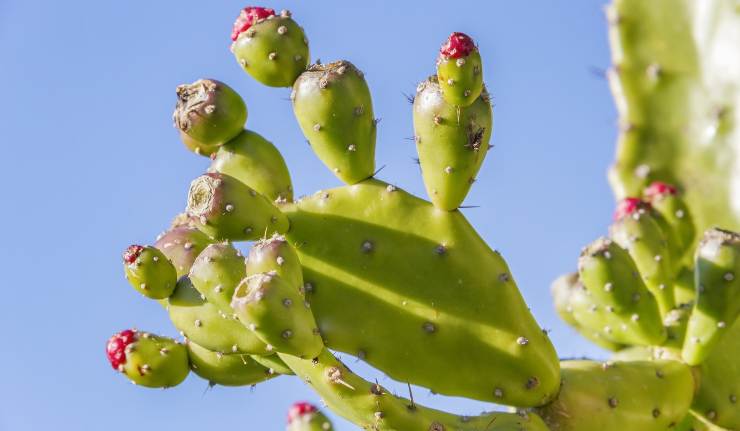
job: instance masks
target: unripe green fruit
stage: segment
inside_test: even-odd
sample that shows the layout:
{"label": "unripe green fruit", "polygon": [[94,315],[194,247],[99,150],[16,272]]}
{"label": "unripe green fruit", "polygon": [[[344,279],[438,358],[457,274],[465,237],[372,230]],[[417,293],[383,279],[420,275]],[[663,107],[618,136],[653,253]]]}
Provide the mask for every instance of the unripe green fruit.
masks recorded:
{"label": "unripe green fruit", "polygon": [[123,256],[125,276],[131,285],[140,293],[148,298],[157,299],[163,299],[169,297],[175,289],[175,285],[177,281],[177,273],[175,267],[161,251],[154,247],[148,246],[133,245],[128,247]]}
{"label": "unripe green fruit", "polygon": [[244,128],[247,118],[247,108],[242,98],[232,89],[222,82],[210,79],[202,79],[190,84],[184,84],[177,87],[177,93],[178,101],[173,115],[175,126],[191,139],[185,141],[185,145],[189,148],[201,148],[201,152],[206,153],[214,146],[221,145],[234,137]]}

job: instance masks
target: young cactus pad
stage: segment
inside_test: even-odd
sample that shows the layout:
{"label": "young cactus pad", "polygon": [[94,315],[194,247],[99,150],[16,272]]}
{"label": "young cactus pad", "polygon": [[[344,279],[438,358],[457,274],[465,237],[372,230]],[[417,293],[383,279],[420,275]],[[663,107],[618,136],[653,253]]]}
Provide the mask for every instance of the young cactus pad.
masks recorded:
{"label": "young cactus pad", "polygon": [[429,197],[436,207],[445,210],[454,210],[462,203],[475,179],[489,148],[489,143],[492,131],[493,113],[486,90],[468,107],[457,107],[448,103],[443,97],[436,77],[431,77],[418,85],[413,105],[413,119],[416,145],[425,186]]}
{"label": "young cactus pad", "polygon": [[338,61],[326,65],[320,64],[313,65],[296,80],[291,95],[295,116],[304,135],[319,158],[339,179],[348,184],[353,184],[370,177],[374,174],[375,166],[376,125],[370,92],[363,73],[348,61]]}

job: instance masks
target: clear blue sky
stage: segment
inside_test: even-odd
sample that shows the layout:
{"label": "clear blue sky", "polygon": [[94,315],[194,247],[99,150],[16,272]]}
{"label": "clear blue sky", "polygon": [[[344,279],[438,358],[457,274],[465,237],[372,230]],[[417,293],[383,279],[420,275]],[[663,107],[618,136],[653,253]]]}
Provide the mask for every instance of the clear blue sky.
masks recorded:
{"label": "clear blue sky", "polygon": [[[228,49],[230,28],[242,1],[62,1],[0,0],[0,80],[3,86],[0,120],[1,157],[4,166],[0,221],[4,229],[0,257],[2,296],[0,318],[0,430],[112,430],[215,429],[283,430],[286,408],[297,399],[319,400],[296,379],[280,378],[254,388],[215,388],[205,393],[206,383],[192,376],[178,388],[162,391],[133,387],[111,369],[103,354],[107,336],[129,326],[176,335],[159,305],[136,294],[123,279],[120,254],[129,243],[149,243],[184,206],[189,181],[207,168],[207,161],[184,150],[171,124],[175,85],[204,77],[220,78],[241,92],[249,107],[248,127],[268,137],[283,151],[300,195],[339,184],[310,151],[292,115],[287,89],[267,89],[242,73]],[[402,93],[412,93],[417,82],[433,72],[437,47],[451,31],[465,31],[479,42],[485,64],[485,78],[495,102],[494,148],[465,204],[481,206],[463,211],[491,246],[501,250],[535,315],[550,333],[562,357],[604,355],[558,321],[552,309],[548,286],[554,277],[574,268],[580,247],[605,232],[614,203],[604,175],[614,152],[616,116],[605,80],[592,71],[610,65],[602,0],[547,1],[284,1],[263,5],[291,9],[308,34],[314,60],[349,59],[366,72],[379,118],[378,164],[387,166],[379,176],[423,197],[423,185],[413,158],[411,110]],[[433,396],[418,388],[414,397],[421,402],[468,414],[482,411],[484,404]],[[388,383],[377,370],[361,369],[366,376]],[[338,430],[357,429],[337,419]]]}

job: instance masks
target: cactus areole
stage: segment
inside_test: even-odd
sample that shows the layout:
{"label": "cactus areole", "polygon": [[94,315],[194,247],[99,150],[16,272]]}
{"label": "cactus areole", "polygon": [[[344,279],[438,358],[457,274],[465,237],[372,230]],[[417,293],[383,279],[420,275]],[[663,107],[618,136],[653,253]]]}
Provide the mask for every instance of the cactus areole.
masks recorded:
{"label": "cactus areole", "polygon": [[263,20],[275,15],[274,9],[254,6],[243,8],[234,23],[231,35],[231,40],[234,41],[238,40],[239,35],[245,32],[255,24]]}

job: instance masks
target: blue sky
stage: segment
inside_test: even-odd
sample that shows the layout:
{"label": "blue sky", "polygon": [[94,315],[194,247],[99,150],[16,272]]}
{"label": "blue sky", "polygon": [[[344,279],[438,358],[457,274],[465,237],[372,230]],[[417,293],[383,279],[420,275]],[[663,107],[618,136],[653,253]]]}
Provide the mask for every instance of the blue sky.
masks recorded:
{"label": "blue sky", "polygon": [[[184,150],[171,124],[175,85],[209,76],[226,82],[242,94],[249,107],[248,127],[271,139],[285,155],[299,195],[340,184],[306,146],[288,101],[289,90],[263,87],[241,71],[228,49],[231,24],[243,5],[240,1],[58,1],[0,0],[0,80],[3,84],[3,100],[0,104],[0,141],[4,171],[0,223],[4,228],[0,257],[3,296],[0,322],[0,430],[124,430],[199,429],[238,426],[242,429],[283,430],[286,408],[295,400],[319,401],[298,379],[280,378],[254,388],[215,388],[206,392],[206,383],[192,376],[182,386],[164,391],[133,387],[111,369],[103,355],[107,336],[128,326],[176,335],[160,306],[135,294],[123,278],[120,254],[129,243],[149,243],[184,206],[189,181],[207,169],[207,161]],[[349,59],[364,71],[372,91],[376,115],[382,118],[378,134],[377,164],[386,166],[379,177],[424,197],[424,188],[413,158],[411,108],[402,94],[413,93],[416,82],[433,73],[436,50],[451,31],[465,31],[478,41],[484,61],[486,82],[495,102],[493,147],[467,200],[465,214],[491,246],[501,250],[541,326],[549,329],[561,357],[604,356],[558,320],[551,306],[549,284],[558,274],[574,269],[580,247],[606,232],[614,202],[604,175],[614,153],[616,116],[606,82],[597,72],[610,65],[602,0],[548,1],[304,1],[285,1],[263,5],[291,9],[310,39],[313,60]],[[476,413],[487,407],[482,403],[433,396],[417,388],[416,401],[463,413]],[[377,371],[360,367],[365,376],[393,385]],[[336,420],[338,430],[357,429],[346,422]]]}

